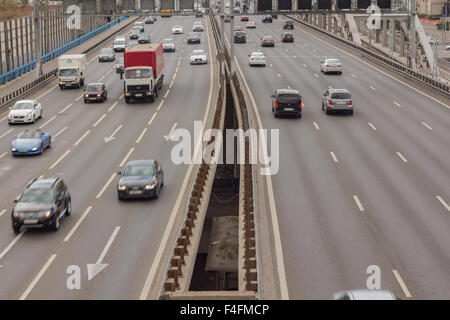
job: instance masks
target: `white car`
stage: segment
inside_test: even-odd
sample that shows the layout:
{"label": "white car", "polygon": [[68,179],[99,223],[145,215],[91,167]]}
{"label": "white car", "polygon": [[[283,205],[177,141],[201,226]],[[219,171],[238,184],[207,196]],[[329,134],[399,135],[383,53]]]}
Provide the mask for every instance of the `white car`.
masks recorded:
{"label": "white car", "polygon": [[138,21],[134,23],[134,25],[133,30],[134,28],[138,29],[139,27],[140,32],[144,32],[144,22],[140,21]]}
{"label": "white car", "polygon": [[334,72],[341,74],[342,74],[343,70],[342,64],[339,59],[326,59],[322,61],[321,60],[320,67],[321,72],[325,73]]}
{"label": "white car", "polygon": [[124,37],[116,37],[113,43],[113,48],[115,52],[120,51],[125,51],[126,45],[126,38]]}
{"label": "white car", "polygon": [[446,48],[446,50],[450,50],[450,45],[447,45]]}
{"label": "white car", "polygon": [[249,64],[250,66],[259,65],[265,66],[266,64],[266,59],[265,55],[261,52],[253,52],[251,53],[253,54],[249,55]]}
{"label": "white car", "polygon": [[191,55],[191,59],[190,62],[192,64],[207,64],[207,58],[206,54],[204,50],[194,50]]}
{"label": "white car", "polygon": [[197,22],[195,23],[194,24],[192,31],[195,32],[202,32],[204,31],[204,27],[203,27],[202,23]]}
{"label": "white car", "polygon": [[20,100],[15,103],[13,107],[11,107],[8,117],[8,122],[10,125],[16,123],[34,123],[37,119],[42,117],[42,105],[36,100]]}
{"label": "white car", "polygon": [[171,38],[167,38],[162,40],[163,51],[168,51],[175,52],[175,43],[173,39]]}
{"label": "white car", "polygon": [[183,27],[179,25],[175,25],[177,26],[173,26],[172,29],[172,34],[183,34]]}
{"label": "white car", "polygon": [[390,291],[384,290],[374,290],[362,289],[360,290],[355,290],[345,291],[339,292],[334,294],[333,300],[396,300],[395,296]]}

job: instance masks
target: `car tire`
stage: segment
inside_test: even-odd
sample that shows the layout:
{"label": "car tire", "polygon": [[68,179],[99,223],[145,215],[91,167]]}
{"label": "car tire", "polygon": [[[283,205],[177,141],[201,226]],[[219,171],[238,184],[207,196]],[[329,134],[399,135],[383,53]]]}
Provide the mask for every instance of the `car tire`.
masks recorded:
{"label": "car tire", "polygon": [[59,230],[60,224],[59,220],[59,216],[56,214],[55,213],[55,217],[52,227],[51,227],[53,231],[55,231]]}
{"label": "car tire", "polygon": [[347,114],[352,115],[353,115],[353,110],[350,110],[352,111],[348,111],[350,112]]}
{"label": "car tire", "polygon": [[87,104],[89,102],[86,100],[84,100],[84,103]]}
{"label": "car tire", "polygon": [[119,201],[123,201],[125,199],[118,194],[117,195],[117,196],[117,197]]}
{"label": "car tire", "polygon": [[36,119],[34,115],[33,118],[32,123],[35,124],[36,123]]}
{"label": "car tire", "polygon": [[47,148],[51,148],[51,138],[50,136],[49,141]]}
{"label": "car tire", "polygon": [[20,233],[21,227],[20,225],[16,226],[18,225],[14,226],[16,225],[12,225],[12,227],[15,234]]}
{"label": "car tire", "polygon": [[327,109],[325,109],[326,114],[329,115],[332,113]]}
{"label": "car tire", "polygon": [[160,187],[159,189],[157,185],[155,192],[155,196],[154,197],[156,200],[159,196]]}
{"label": "car tire", "polygon": [[298,115],[297,113],[297,118],[302,118],[302,114],[300,112]]}
{"label": "car tire", "polygon": [[65,216],[70,216],[72,212],[71,198],[69,197],[67,201],[66,208]]}

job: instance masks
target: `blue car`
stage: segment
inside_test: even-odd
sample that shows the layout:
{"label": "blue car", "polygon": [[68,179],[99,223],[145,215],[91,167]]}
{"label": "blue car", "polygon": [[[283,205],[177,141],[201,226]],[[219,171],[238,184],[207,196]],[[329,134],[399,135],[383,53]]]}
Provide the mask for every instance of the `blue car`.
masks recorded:
{"label": "blue car", "polygon": [[26,130],[21,132],[15,136],[11,144],[11,151],[13,156],[26,154],[30,155],[35,154],[42,154],[46,148],[51,148],[51,135],[38,129],[36,130]]}

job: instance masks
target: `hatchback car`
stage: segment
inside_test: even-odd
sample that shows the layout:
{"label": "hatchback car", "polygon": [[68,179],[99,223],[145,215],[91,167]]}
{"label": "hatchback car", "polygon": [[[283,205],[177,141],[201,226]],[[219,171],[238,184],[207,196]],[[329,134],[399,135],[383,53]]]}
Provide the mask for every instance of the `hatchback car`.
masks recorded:
{"label": "hatchback car", "polygon": [[179,25],[176,25],[172,27],[172,34],[183,34],[183,27]]}
{"label": "hatchback car", "polygon": [[199,34],[195,32],[190,32],[188,35],[187,40],[187,44],[200,44],[201,42],[200,38],[200,34]]}
{"label": "hatchback car", "polygon": [[261,46],[264,47],[275,47],[275,41],[272,36],[263,36],[261,39]]}
{"label": "hatchback car", "polygon": [[249,21],[249,17],[247,16],[241,16],[240,21],[244,21],[242,22],[246,21],[245,22]]}
{"label": "hatchback car", "polygon": [[43,132],[39,129],[35,130],[26,130],[19,133],[15,136],[11,144],[11,152],[13,156],[21,155],[25,155],[42,154],[46,148],[51,148],[51,136],[49,133]]}
{"label": "hatchback car", "polygon": [[328,114],[334,113],[341,112],[351,115],[353,115],[353,106],[351,93],[346,89],[329,89],[322,95],[322,109]]}
{"label": "hatchback car", "polygon": [[262,18],[262,22],[265,23],[270,23],[274,22],[272,20],[272,16],[270,15],[266,15]]}
{"label": "hatchback car", "polygon": [[274,117],[276,118],[282,115],[288,115],[295,116],[300,119],[302,115],[302,98],[299,91],[291,89],[279,89],[271,96],[273,100],[272,103],[272,112],[274,113]]}
{"label": "hatchback car", "polygon": [[194,50],[191,55],[190,62],[190,64],[207,64],[207,59],[206,52],[203,50]]}
{"label": "hatchback car", "polygon": [[149,35],[145,33],[141,33],[138,38],[138,43],[142,44],[145,43],[151,43],[151,39],[150,35]]}
{"label": "hatchback car", "polygon": [[115,56],[114,51],[112,48],[102,48],[99,54],[99,62],[110,62],[115,60]]}
{"label": "hatchback car", "polygon": [[93,101],[104,102],[107,98],[107,91],[106,87],[104,83],[91,83],[87,85],[87,86],[84,93],[84,102],[87,103]]}
{"label": "hatchback car", "polygon": [[343,70],[342,64],[339,59],[326,59],[320,62],[320,70],[325,74],[332,72],[339,73],[337,74],[342,74]]}
{"label": "hatchback car", "polygon": [[36,100],[18,100],[10,109],[8,116],[8,122],[10,125],[18,123],[35,123],[36,119],[42,118],[42,105]]}
{"label": "hatchback car", "polygon": [[173,39],[169,38],[162,40],[163,51],[168,52],[168,51],[175,52],[175,43]]}
{"label": "hatchback car", "polygon": [[132,40],[137,40],[140,34],[140,30],[136,29],[133,29],[130,34],[129,37]]}
{"label": "hatchback car", "polygon": [[250,54],[249,57],[249,65],[251,66],[260,65],[265,66],[266,64],[266,59],[265,55],[261,52],[252,52],[251,56]]}
{"label": "hatchback car", "polygon": [[246,43],[246,36],[245,32],[241,31],[235,31],[234,34],[234,43]]}
{"label": "hatchback car", "polygon": [[294,28],[294,26],[293,21],[287,20],[289,21],[284,21],[283,24],[283,29],[288,29],[293,30]]}
{"label": "hatchback car", "polygon": [[144,32],[144,22],[140,21],[138,21],[134,23],[133,29],[137,29],[141,32]]}
{"label": "hatchback car", "polygon": [[115,52],[124,51],[126,47],[126,39],[123,37],[118,37],[114,40],[113,44],[113,48]]}
{"label": "hatchback car", "polygon": [[252,21],[248,21],[246,27],[248,29],[254,29],[256,28],[256,24],[255,21],[251,20]]}
{"label": "hatchback car", "polygon": [[281,41],[284,42],[294,42],[294,34],[290,32],[284,32],[281,36]]}
{"label": "hatchback car", "polygon": [[54,230],[58,230],[60,226],[60,220],[64,215],[68,216],[72,213],[71,196],[65,183],[61,178],[45,178],[37,179],[35,178],[29,182],[25,189],[21,194],[18,200],[14,200],[15,204],[11,214],[13,232],[19,233],[22,227],[27,228],[49,228]]}
{"label": "hatchback car", "polygon": [[152,160],[136,160],[134,161],[129,161],[126,165],[124,171],[118,173],[121,177],[117,185],[118,199],[122,200],[130,198],[152,198],[150,197],[158,198],[160,191],[164,184],[164,173],[162,168],[158,161]]}

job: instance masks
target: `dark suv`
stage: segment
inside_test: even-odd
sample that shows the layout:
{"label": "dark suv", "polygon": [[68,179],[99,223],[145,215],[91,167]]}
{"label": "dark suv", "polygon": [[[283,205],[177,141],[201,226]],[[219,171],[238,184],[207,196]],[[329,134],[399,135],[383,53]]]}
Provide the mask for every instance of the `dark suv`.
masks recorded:
{"label": "dark suv", "polygon": [[292,21],[284,21],[283,24],[283,29],[292,29],[290,30],[294,29],[294,26]]}
{"label": "dark suv", "polygon": [[301,118],[302,114],[302,98],[299,91],[291,89],[277,89],[274,95],[270,96],[273,98],[272,105],[272,111],[275,117],[282,115],[292,115],[298,117],[296,118]]}
{"label": "dark suv", "polygon": [[234,34],[234,43],[246,43],[246,36],[245,32],[239,31],[235,31]]}
{"label": "dark suv", "polygon": [[284,42],[294,42],[294,34],[290,32],[285,32],[282,34],[281,41]]}
{"label": "dark suv", "polygon": [[60,225],[60,220],[63,215],[69,216],[72,210],[71,203],[71,197],[66,185],[61,178],[47,178],[37,179],[35,178],[29,182],[25,189],[20,196],[19,199],[14,201],[15,205],[11,213],[13,232],[19,233],[22,227],[33,228],[49,228],[53,230],[58,230]]}

